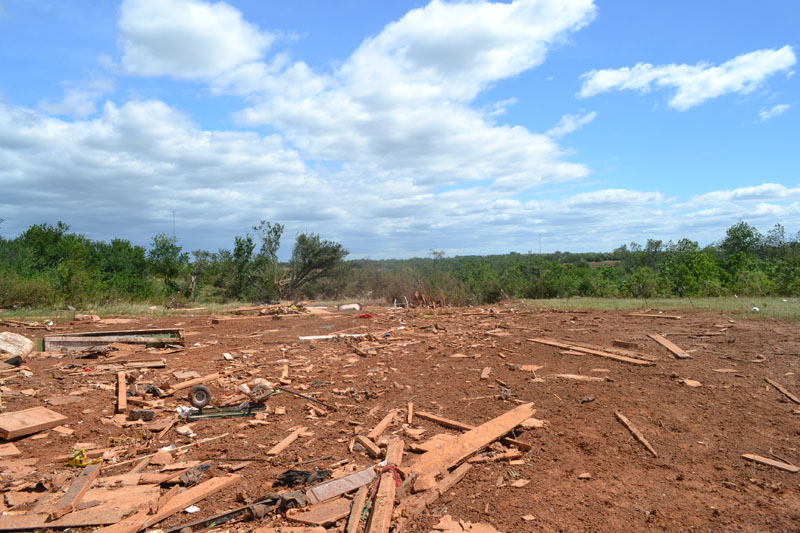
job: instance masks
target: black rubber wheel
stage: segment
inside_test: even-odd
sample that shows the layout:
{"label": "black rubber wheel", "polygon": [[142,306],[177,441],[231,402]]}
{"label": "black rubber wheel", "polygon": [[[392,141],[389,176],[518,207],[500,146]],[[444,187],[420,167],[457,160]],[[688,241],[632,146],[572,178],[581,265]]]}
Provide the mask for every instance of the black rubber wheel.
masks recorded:
{"label": "black rubber wheel", "polygon": [[203,408],[211,402],[211,391],[204,385],[196,385],[190,389],[188,398],[193,407],[199,408]]}

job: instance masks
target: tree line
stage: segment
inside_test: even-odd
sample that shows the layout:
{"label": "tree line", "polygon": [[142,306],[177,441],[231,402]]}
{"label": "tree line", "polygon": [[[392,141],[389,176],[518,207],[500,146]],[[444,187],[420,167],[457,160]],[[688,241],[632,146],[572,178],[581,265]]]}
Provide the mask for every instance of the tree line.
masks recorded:
{"label": "tree line", "polygon": [[154,236],[148,249],[118,238],[109,242],[95,241],[71,231],[65,223],[34,225],[13,239],[0,238],[0,306],[50,306],[142,301],[178,306],[193,302],[265,302],[289,299],[322,299],[355,298],[378,299],[390,302],[423,301],[457,305],[490,303],[507,298],[546,298],[583,296],[606,297],[666,297],[744,295],[800,296],[800,233],[789,237],[779,223],[764,235],[743,220],[730,227],[718,242],[704,247],[686,237],[675,242],[650,239],[644,245],[629,243],[610,252],[529,254],[511,253],[502,255],[445,257],[443,252],[431,250],[429,257],[385,260],[344,260],[349,252],[338,243],[322,239],[317,233],[302,233],[296,236],[288,262],[277,259],[285,226],[263,220],[244,235],[235,237],[231,250],[185,252],[175,237],[164,234]]}

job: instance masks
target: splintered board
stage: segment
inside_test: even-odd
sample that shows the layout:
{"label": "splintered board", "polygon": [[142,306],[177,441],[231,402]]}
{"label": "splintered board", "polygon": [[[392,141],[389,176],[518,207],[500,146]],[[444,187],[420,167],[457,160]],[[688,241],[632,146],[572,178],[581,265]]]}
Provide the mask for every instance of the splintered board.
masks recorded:
{"label": "splintered board", "polygon": [[6,440],[10,440],[18,437],[35,433],[57,426],[61,425],[67,421],[67,417],[41,406],[19,411],[0,414],[0,437]]}
{"label": "splintered board", "polygon": [[78,350],[90,347],[106,345],[114,343],[139,344],[156,346],[173,345],[184,345],[184,336],[183,329],[176,328],[133,330],[73,333],[66,335],[49,335],[44,337],[44,345],[45,351],[64,349],[67,351]]}

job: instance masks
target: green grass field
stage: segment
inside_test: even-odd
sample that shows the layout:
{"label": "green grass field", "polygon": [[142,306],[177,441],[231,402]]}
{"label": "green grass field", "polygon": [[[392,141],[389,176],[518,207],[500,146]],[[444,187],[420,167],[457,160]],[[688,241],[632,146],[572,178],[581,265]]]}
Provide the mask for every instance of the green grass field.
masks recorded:
{"label": "green grass field", "polygon": [[[614,299],[576,297],[564,299],[519,300],[518,306],[523,309],[596,310],[609,310],[632,311],[647,309],[684,314],[701,311],[717,311],[732,315],[754,319],[774,319],[784,321],[800,321],[800,298],[758,297],[730,297],[667,299],[648,299],[646,303],[640,299]],[[169,309],[162,306],[154,306],[144,303],[126,303],[97,305],[74,311],[54,309],[6,309],[0,312],[0,320],[6,318],[19,320],[24,319],[38,321],[52,320],[57,321],[68,321],[74,319],[75,314],[94,314],[104,317],[158,317],[189,314],[200,315],[219,313],[232,308],[251,305],[245,302],[230,302],[225,304],[217,303],[198,304],[192,309]],[[312,302],[315,305],[334,307],[338,302],[326,302]],[[381,302],[361,302],[366,305],[376,304]],[[754,307],[759,308],[757,312],[752,311]],[[346,301],[357,301],[357,299],[347,299]]]}

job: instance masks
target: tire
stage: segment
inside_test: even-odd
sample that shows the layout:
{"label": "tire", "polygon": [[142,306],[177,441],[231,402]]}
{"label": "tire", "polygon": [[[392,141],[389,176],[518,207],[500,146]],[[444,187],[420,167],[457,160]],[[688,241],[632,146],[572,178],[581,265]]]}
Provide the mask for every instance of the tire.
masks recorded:
{"label": "tire", "polygon": [[209,388],[204,385],[196,385],[190,389],[190,390],[188,399],[192,406],[199,408],[203,408],[211,402],[211,392]]}
{"label": "tire", "polygon": [[267,386],[263,385],[257,385],[252,388],[250,396],[253,402],[258,404],[265,403],[268,399],[272,391]]}

